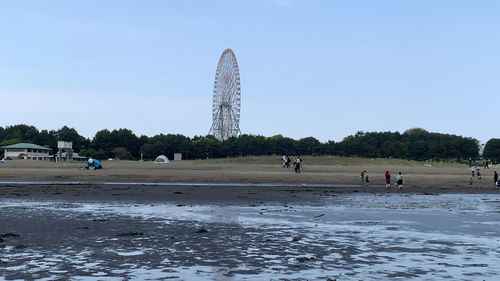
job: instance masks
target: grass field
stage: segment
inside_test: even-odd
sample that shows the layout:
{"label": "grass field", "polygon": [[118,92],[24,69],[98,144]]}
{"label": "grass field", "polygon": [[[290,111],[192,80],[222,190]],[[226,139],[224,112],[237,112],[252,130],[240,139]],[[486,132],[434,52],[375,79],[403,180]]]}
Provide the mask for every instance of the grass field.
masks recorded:
{"label": "grass field", "polygon": [[[374,165],[376,166],[380,165],[401,166],[422,166],[425,164],[431,164],[432,166],[445,167],[466,167],[465,164],[452,161],[416,161],[399,159],[385,158],[368,158],[350,157],[328,156],[302,156],[303,164],[314,165],[323,165],[346,166],[361,166],[366,165],[370,166]],[[206,164],[259,164],[266,165],[281,164],[281,156],[248,156],[246,157],[225,158],[194,160],[189,160],[195,163]],[[289,157],[293,160],[293,157]]]}

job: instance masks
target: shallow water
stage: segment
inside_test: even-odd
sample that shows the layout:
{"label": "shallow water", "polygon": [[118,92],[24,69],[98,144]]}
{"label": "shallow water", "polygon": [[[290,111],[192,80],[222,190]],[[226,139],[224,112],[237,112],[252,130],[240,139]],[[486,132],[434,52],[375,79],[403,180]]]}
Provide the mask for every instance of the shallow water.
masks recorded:
{"label": "shallow water", "polygon": [[471,195],[351,194],[325,197],[324,203],[315,205],[272,205],[246,206],[147,204],[114,201],[102,202],[0,200],[0,234],[11,232],[21,236],[4,238],[6,247],[0,250],[0,279],[19,280],[128,280],[325,280],[329,278],[340,280],[359,280],[402,279],[431,280],[441,279],[460,280],[493,280],[500,274],[500,195]]}
{"label": "shallow water", "polygon": [[[208,182],[132,182],[100,181],[10,181],[0,181],[0,185],[11,185],[34,186],[32,185],[41,186],[45,185],[48,186],[67,185],[65,186],[74,185],[124,185],[147,186],[173,186],[177,187],[182,186],[199,186],[222,187],[295,187],[299,186],[302,187],[310,187],[319,188],[324,187],[328,188],[343,187],[363,187],[359,184],[324,184],[304,183],[300,184],[296,183],[256,183],[220,182],[206,183]],[[369,185],[372,186],[384,186],[382,185]]]}

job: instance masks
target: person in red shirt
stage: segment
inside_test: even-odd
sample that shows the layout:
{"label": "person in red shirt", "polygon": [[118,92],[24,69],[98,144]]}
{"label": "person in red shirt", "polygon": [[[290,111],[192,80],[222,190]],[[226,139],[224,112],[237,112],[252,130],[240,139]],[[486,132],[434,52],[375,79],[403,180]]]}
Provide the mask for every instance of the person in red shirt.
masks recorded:
{"label": "person in red shirt", "polygon": [[390,171],[386,171],[385,176],[386,181],[386,185],[387,189],[390,189],[391,182],[390,181],[391,176],[389,172]]}

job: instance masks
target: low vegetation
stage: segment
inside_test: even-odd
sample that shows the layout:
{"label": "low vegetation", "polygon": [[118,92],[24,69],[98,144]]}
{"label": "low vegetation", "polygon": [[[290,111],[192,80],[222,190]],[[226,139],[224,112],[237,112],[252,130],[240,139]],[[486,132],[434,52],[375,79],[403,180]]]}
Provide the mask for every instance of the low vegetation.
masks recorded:
{"label": "low vegetation", "polygon": [[[421,161],[400,159],[388,158],[372,158],[352,157],[330,156],[301,156],[302,159],[305,165],[345,166],[394,166],[421,167],[425,165],[430,165],[436,167],[462,167],[463,163],[451,160],[434,161],[436,160]],[[281,164],[281,156],[273,155],[275,156],[256,156],[234,157],[208,159],[190,160],[194,163],[203,164],[225,164],[229,165],[234,164],[267,165],[277,165]]]}

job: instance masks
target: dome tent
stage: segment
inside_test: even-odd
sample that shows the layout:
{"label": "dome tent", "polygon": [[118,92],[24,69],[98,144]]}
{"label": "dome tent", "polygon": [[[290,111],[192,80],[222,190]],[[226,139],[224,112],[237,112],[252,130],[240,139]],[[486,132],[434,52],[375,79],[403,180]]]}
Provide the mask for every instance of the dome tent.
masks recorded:
{"label": "dome tent", "polygon": [[170,164],[170,162],[168,158],[164,155],[160,155],[155,159],[154,163],[157,164]]}

